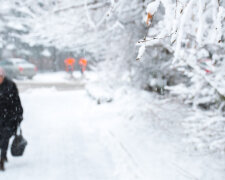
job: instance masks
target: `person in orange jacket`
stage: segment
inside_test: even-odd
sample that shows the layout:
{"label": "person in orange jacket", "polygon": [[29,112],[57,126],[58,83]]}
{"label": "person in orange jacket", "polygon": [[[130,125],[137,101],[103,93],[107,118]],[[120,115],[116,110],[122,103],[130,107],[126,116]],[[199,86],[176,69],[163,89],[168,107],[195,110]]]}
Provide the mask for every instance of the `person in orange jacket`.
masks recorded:
{"label": "person in orange jacket", "polygon": [[83,58],[82,57],[79,61],[79,64],[81,68],[81,73],[83,74],[86,69],[87,64],[87,60]]}
{"label": "person in orange jacket", "polygon": [[64,60],[64,62],[66,69],[67,72],[71,71],[72,72],[74,70],[75,60],[74,58],[68,58]]}

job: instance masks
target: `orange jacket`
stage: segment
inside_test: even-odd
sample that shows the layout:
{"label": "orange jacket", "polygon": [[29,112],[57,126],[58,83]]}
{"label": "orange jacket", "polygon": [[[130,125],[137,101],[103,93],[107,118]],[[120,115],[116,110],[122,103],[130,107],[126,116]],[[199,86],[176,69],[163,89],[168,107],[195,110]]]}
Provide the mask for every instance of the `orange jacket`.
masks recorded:
{"label": "orange jacket", "polygon": [[79,64],[82,66],[87,66],[87,60],[83,58],[82,57],[79,61]]}
{"label": "orange jacket", "polygon": [[75,63],[75,59],[73,58],[68,58],[64,60],[64,62],[66,65],[67,66],[73,66]]}

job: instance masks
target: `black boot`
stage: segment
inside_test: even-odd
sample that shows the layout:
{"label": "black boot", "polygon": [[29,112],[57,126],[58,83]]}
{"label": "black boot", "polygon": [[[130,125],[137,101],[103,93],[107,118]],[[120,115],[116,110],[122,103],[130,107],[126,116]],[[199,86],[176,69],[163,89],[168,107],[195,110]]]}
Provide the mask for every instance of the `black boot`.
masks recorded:
{"label": "black boot", "polygon": [[1,154],[1,158],[3,161],[4,162],[8,162],[7,153],[7,151],[6,150],[2,150]]}

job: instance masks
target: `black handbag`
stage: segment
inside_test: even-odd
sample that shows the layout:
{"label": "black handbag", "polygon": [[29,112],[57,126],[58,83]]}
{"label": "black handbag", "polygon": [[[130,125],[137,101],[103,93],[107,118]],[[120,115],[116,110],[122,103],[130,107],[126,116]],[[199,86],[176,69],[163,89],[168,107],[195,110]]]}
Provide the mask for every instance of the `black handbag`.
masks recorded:
{"label": "black handbag", "polygon": [[22,156],[24,152],[27,145],[27,142],[22,135],[22,131],[20,127],[20,133],[21,134],[17,135],[17,132],[13,140],[11,147],[11,152],[12,156]]}

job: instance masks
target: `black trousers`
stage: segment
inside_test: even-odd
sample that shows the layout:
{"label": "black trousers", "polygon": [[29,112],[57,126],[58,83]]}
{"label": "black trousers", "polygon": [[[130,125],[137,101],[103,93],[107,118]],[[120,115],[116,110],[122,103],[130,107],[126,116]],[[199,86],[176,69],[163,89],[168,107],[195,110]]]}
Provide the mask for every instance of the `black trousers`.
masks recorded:
{"label": "black trousers", "polygon": [[8,147],[10,138],[12,135],[11,130],[10,132],[10,128],[5,127],[4,129],[0,129],[0,143],[1,157],[0,155],[1,159],[2,159],[6,158],[7,152]]}

